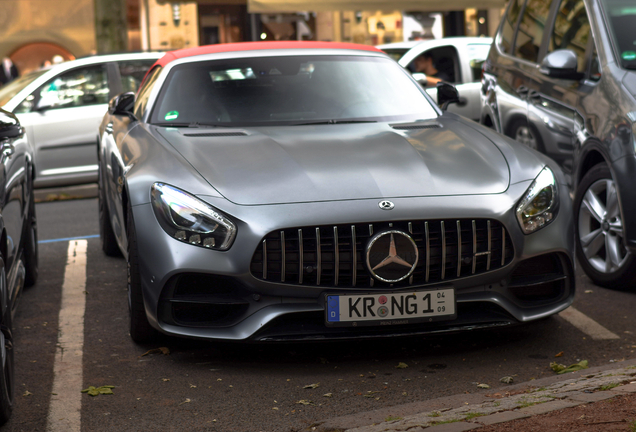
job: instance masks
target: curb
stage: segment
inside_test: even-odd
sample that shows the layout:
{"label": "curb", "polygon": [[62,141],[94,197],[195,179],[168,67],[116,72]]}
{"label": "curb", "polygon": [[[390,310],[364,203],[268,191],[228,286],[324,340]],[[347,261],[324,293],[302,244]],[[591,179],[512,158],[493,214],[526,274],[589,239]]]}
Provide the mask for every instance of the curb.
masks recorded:
{"label": "curb", "polygon": [[97,196],[98,188],[96,183],[94,184],[90,184],[75,186],[34,189],[35,203],[46,202],[75,199],[93,198]]}
{"label": "curb", "polygon": [[[479,429],[485,426],[526,418],[584,404],[591,403],[630,393],[636,393],[636,359],[617,363],[612,366],[597,367],[513,385],[488,390],[488,394],[463,394],[377,410],[370,412],[330,419],[306,430],[320,432],[422,432],[460,432]],[[388,421],[384,419],[399,417],[398,419]]]}

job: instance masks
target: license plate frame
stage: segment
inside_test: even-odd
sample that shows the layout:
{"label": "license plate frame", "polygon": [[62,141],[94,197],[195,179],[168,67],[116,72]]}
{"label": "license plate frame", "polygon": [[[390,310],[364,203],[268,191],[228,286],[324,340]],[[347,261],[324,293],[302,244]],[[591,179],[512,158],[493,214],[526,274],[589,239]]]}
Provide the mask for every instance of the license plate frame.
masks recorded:
{"label": "license plate frame", "polygon": [[[400,325],[424,322],[447,321],[457,318],[456,296],[454,287],[445,286],[437,289],[418,289],[410,291],[390,292],[375,292],[334,294],[328,293],[324,295],[325,313],[325,324],[329,327],[346,327],[396,325]],[[380,307],[386,307],[386,316],[381,316]]]}

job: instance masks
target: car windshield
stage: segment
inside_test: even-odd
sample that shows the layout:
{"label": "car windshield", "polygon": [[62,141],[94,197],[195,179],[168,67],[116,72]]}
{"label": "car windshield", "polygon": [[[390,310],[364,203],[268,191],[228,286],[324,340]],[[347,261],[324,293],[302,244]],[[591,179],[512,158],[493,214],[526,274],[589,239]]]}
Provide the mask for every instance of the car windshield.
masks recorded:
{"label": "car windshield", "polygon": [[405,53],[409,51],[409,48],[387,48],[383,49],[383,51],[392,58],[397,61],[401,58],[402,58]]}
{"label": "car windshield", "polygon": [[151,115],[151,123],[160,124],[170,123],[184,125],[196,123],[230,126],[284,125],[368,121],[407,121],[437,117],[437,113],[420,88],[399,65],[387,58],[367,56],[353,56],[315,55],[311,56],[287,56],[244,58],[191,63],[175,66],[167,77]]}
{"label": "car windshield", "polygon": [[49,70],[45,69],[32,72],[14,80],[4,86],[0,87],[0,107],[4,106],[17,94],[23,89],[40,76],[47,72]]}
{"label": "car windshield", "polygon": [[636,69],[636,5],[633,0],[603,0],[610,30],[611,37],[613,38],[615,48],[618,52],[623,67],[630,69]]}

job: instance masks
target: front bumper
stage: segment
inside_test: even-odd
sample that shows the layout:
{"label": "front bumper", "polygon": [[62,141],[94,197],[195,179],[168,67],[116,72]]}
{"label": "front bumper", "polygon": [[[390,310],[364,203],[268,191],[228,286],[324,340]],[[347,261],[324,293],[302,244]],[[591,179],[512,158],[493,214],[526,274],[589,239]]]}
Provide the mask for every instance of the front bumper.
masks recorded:
{"label": "front bumper", "polygon": [[[377,200],[368,200],[259,206],[236,206],[220,198],[201,197],[237,221],[238,231],[235,243],[228,251],[220,252],[182,243],[169,237],[159,226],[150,204],[133,206],[139,249],[141,280],[146,310],[151,325],[166,334],[197,338],[264,341],[281,340],[343,339],[446,332],[509,325],[543,318],[563,310],[571,304],[574,294],[574,241],[571,204],[564,192],[558,216],[550,225],[530,235],[522,234],[512,209],[529,184],[525,182],[510,187],[505,194],[474,197],[439,197],[394,199],[395,209],[391,211],[380,210]],[[493,219],[506,228],[512,247],[510,258],[504,266],[474,275],[470,273],[451,280],[389,286],[335,286],[333,281],[314,285],[266,280],[251,267],[253,257],[268,233],[294,227],[352,224],[374,224],[390,221],[412,221],[472,218]],[[325,322],[325,294],[376,293],[401,290],[449,288],[455,288],[458,318],[448,321],[366,327],[326,327]]]}

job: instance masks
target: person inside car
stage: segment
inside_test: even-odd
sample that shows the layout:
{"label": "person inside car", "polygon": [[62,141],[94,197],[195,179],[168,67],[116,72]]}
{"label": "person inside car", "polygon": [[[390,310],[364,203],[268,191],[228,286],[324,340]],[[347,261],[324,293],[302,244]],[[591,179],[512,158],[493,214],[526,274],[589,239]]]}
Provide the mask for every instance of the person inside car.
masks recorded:
{"label": "person inside car", "polygon": [[437,69],[434,63],[433,58],[429,53],[425,52],[420,55],[415,59],[413,63],[415,67],[416,72],[422,73],[426,75],[427,87],[435,87],[437,83],[441,81],[450,82],[451,80],[449,75],[445,72]]}

